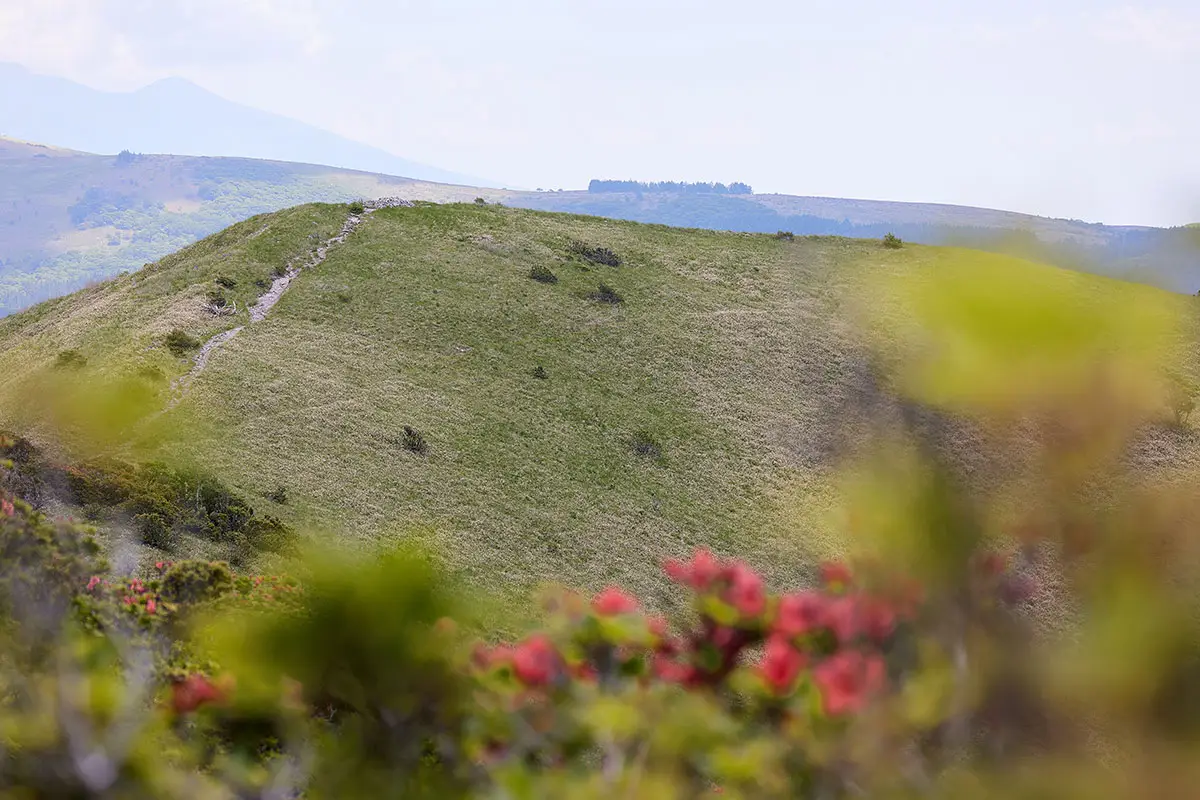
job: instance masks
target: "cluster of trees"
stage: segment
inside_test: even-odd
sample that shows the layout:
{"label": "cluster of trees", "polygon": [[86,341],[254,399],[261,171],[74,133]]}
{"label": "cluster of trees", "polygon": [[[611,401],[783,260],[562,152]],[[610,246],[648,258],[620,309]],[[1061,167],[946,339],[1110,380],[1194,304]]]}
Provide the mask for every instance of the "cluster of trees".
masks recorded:
{"label": "cluster of trees", "polygon": [[643,182],[628,180],[602,180],[594,179],[589,182],[588,191],[594,193],[653,193],[743,195],[753,194],[752,186],[737,181],[727,185],[721,183],[691,182]]}

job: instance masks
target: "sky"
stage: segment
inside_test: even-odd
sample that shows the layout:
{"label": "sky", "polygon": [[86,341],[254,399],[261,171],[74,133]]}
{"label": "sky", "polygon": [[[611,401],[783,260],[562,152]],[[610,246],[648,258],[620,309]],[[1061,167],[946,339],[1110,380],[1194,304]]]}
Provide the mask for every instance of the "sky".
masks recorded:
{"label": "sky", "polygon": [[1200,1],[1122,2],[1100,0],[612,0],[106,0],[0,0],[0,58],[102,89],[127,91],[165,77],[184,77],[228,99],[302,120],[414,160],[527,188],[584,188],[590,178],[746,182],[763,192],[975,205],[1114,224],[1174,225],[1200,221],[1200,103],[1194,102],[1200,71]]}

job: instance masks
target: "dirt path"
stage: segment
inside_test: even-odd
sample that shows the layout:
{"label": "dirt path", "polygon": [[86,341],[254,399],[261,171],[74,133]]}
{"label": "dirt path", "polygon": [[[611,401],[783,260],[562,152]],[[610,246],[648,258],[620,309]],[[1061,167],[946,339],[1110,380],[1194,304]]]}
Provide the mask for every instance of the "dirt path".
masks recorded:
{"label": "dirt path", "polygon": [[[273,307],[282,297],[292,282],[304,270],[315,268],[324,262],[331,248],[344,242],[370,215],[380,208],[413,206],[411,202],[398,198],[390,197],[365,202],[362,213],[351,213],[343,224],[338,234],[325,241],[302,263],[289,262],[283,275],[276,278],[269,289],[250,306],[250,324],[263,321]],[[189,384],[205,369],[212,354],[223,345],[238,335],[246,326],[238,326],[215,335],[201,346],[188,373],[176,379],[171,386],[172,397],[167,408],[172,408],[180,402]]]}

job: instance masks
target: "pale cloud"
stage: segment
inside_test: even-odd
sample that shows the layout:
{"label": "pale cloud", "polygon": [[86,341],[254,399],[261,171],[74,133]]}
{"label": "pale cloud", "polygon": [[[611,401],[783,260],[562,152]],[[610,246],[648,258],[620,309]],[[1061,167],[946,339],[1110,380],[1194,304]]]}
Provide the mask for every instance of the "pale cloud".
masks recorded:
{"label": "pale cloud", "polygon": [[312,56],[327,46],[319,0],[35,0],[0,0],[0,60],[18,62],[37,71],[63,75],[98,87],[123,89],[218,61],[228,67],[245,66],[290,54]]}
{"label": "pale cloud", "polygon": [[1177,8],[1133,6],[1126,6],[1103,12],[1096,17],[1092,27],[1094,34],[1106,42],[1141,48],[1151,55],[1175,57],[1195,52],[1200,45],[1200,11]]}

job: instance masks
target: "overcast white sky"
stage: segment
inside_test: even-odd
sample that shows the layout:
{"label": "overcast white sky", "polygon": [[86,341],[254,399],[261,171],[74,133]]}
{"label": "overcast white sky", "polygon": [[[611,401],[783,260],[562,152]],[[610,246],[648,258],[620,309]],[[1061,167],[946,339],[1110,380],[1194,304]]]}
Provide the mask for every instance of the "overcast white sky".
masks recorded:
{"label": "overcast white sky", "polygon": [[603,0],[0,0],[0,58],[100,88],[128,90],[165,76],[183,76],[229,99],[294,117],[416,160],[525,187],[582,188],[591,177],[747,181],[758,191],[970,204],[1114,223],[1171,224],[1200,221],[1200,0],[1122,3],[1097,0]]}

